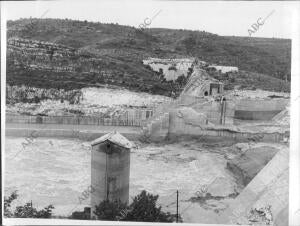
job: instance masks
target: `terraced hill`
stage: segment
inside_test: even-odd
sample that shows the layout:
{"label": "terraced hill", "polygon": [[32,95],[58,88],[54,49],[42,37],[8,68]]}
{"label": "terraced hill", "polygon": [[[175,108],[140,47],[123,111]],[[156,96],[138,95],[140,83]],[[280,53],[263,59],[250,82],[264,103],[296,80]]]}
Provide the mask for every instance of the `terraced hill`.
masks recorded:
{"label": "terraced hill", "polygon": [[[196,57],[201,60],[222,65],[238,66],[241,70],[245,70],[249,74],[255,71],[255,76],[263,74],[264,78],[272,78],[276,86],[266,84],[266,89],[278,91],[289,91],[289,84],[282,80],[290,78],[291,46],[291,41],[284,39],[251,38],[239,37],[224,37],[202,31],[198,31],[167,29],[146,29],[142,31],[132,27],[115,24],[108,24],[62,19],[20,19],[15,21],[8,21],[7,81],[10,85],[23,84],[45,88],[57,88],[72,89],[106,84],[124,87],[132,90],[158,94],[169,95],[177,88],[169,81],[165,81],[158,73],[143,65],[142,60],[148,57],[169,58],[183,58]],[[256,85],[246,82],[249,86]]]}

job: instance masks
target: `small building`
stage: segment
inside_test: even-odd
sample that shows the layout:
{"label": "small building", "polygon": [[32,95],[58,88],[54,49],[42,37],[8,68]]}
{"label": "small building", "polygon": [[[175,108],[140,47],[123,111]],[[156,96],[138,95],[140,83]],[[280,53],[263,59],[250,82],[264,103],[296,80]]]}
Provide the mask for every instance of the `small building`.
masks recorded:
{"label": "small building", "polygon": [[76,211],[72,213],[71,218],[71,219],[75,219],[88,220],[90,219],[91,213],[90,214],[91,210],[90,207],[84,207],[84,211]]}
{"label": "small building", "polygon": [[133,146],[133,143],[126,139],[124,136],[117,132],[112,132],[101,137],[97,139],[92,142],[91,167],[91,187],[93,191],[91,194],[91,219],[95,219],[96,217],[94,213],[95,207],[97,205],[104,200],[114,201],[115,200],[119,200],[124,203],[128,203],[129,195],[129,187],[130,165],[130,151]]}
{"label": "small building", "polygon": [[230,72],[238,72],[238,67],[230,66],[213,65],[212,65],[211,65],[207,67],[207,70],[210,71],[217,71],[224,74]]}

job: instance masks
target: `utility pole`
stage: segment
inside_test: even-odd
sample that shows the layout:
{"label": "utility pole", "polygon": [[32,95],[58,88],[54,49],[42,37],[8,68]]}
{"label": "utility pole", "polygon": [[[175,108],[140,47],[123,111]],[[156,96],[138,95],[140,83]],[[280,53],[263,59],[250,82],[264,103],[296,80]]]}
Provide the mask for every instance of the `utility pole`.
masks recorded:
{"label": "utility pole", "polygon": [[30,208],[31,212],[31,217],[33,217],[33,212],[32,203],[32,199],[30,205],[31,203],[31,210]]}
{"label": "utility pole", "polygon": [[178,201],[179,193],[177,189],[177,195],[176,208],[176,223],[178,223],[178,207],[179,209]]}

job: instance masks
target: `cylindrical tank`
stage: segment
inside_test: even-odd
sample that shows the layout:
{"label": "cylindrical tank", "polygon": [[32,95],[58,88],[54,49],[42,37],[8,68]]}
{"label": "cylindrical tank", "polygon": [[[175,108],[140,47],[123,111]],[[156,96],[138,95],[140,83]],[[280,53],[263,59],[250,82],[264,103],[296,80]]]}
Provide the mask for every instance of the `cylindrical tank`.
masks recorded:
{"label": "cylindrical tank", "polygon": [[97,205],[104,200],[114,201],[115,200],[119,200],[124,203],[127,203],[129,198],[129,187],[130,165],[130,150],[133,146],[131,142],[127,140],[124,136],[116,132],[114,132],[105,135],[99,138],[92,142],[91,167],[91,219],[96,218],[94,213],[96,204]]}

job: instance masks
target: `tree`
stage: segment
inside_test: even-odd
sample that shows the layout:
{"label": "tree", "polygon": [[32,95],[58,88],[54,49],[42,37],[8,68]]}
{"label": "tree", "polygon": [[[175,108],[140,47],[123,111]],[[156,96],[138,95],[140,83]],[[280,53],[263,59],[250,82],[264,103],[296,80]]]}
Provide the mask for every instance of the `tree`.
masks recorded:
{"label": "tree", "polygon": [[123,218],[123,211],[125,211],[128,207],[126,204],[121,202],[120,200],[111,202],[112,201],[107,200],[103,200],[97,207],[96,205],[94,213],[98,218],[100,220],[119,220]]}
{"label": "tree", "polygon": [[197,44],[195,36],[191,35],[189,35],[189,36],[185,38],[182,42],[184,46],[187,53],[187,54],[191,54],[192,52],[195,48]]}
{"label": "tree", "polygon": [[13,214],[10,209],[11,205],[12,202],[16,199],[17,199],[18,196],[17,191],[15,191],[8,197],[4,197],[4,216],[7,217],[12,217],[13,215]]}
{"label": "tree", "polygon": [[14,217],[21,218],[50,218],[52,214],[52,209],[54,209],[55,208],[51,205],[49,205],[43,209],[39,211],[31,205],[33,204],[31,203],[27,203],[23,206],[17,206],[14,212]]}
{"label": "tree", "polygon": [[166,213],[161,210],[161,207],[157,207],[156,204],[157,201],[159,196],[148,193],[144,190],[140,193],[140,194],[135,197],[134,197],[133,201],[129,207],[129,210],[126,215],[122,220],[127,221],[151,222],[173,222],[174,220],[174,215],[173,215],[168,212]]}
{"label": "tree", "polygon": [[159,68],[159,73],[158,71],[159,78],[164,78],[163,69],[161,68]]}
{"label": "tree", "polygon": [[188,69],[187,76],[189,77],[193,72],[193,67],[189,67]]}
{"label": "tree", "polygon": [[173,65],[169,67],[168,70],[172,70],[177,71],[177,70],[176,66]]}
{"label": "tree", "polygon": [[173,222],[176,220],[176,216],[168,212],[166,213],[161,210],[161,207],[157,207],[156,203],[158,199],[159,195],[153,195],[143,190],[140,194],[134,197],[133,202],[129,206],[121,201],[113,201],[105,200],[95,207],[94,213],[99,220],[115,220],[128,221],[151,222]]}
{"label": "tree", "polygon": [[12,201],[14,201],[18,196],[17,191],[15,191],[8,197],[4,197],[4,216],[7,217],[26,218],[51,218],[52,214],[52,209],[54,209],[55,208],[51,205],[48,205],[48,206],[41,210],[37,210],[36,208],[32,207],[32,203],[27,203],[23,206],[17,206],[13,212],[11,209],[10,209]]}
{"label": "tree", "polygon": [[53,205],[49,205],[45,207],[43,207],[45,208],[39,211],[38,210],[35,217],[38,218],[51,218],[52,214],[52,209],[53,211],[54,207]]}
{"label": "tree", "polygon": [[187,82],[187,77],[183,76],[185,75],[180,75],[176,80],[176,81],[179,85],[182,89],[186,84]]}

